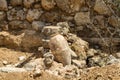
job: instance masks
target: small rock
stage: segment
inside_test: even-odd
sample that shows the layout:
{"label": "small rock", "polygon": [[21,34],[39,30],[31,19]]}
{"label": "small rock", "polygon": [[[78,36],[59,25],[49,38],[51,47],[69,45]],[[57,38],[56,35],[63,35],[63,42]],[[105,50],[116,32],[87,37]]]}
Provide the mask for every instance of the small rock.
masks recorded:
{"label": "small rock", "polygon": [[85,68],[86,66],[86,61],[84,60],[80,61],[76,60],[72,60],[72,63],[79,68]]}
{"label": "small rock", "polygon": [[59,8],[64,11],[68,13],[70,13],[75,12],[80,10],[85,3],[85,0],[55,0],[56,3]]}
{"label": "small rock", "polygon": [[26,72],[26,70],[22,68],[9,67],[0,67],[0,72],[7,72],[5,73],[12,72]]}
{"label": "small rock", "polygon": [[0,10],[7,11],[8,10],[7,1],[5,0],[0,0]]}
{"label": "small rock", "polygon": [[7,61],[3,61],[3,64],[6,65],[9,63]]}
{"label": "small rock", "polygon": [[65,66],[64,70],[63,68],[64,73],[63,71],[63,76],[68,79],[72,79],[78,77],[79,77],[79,72],[77,67],[72,65],[71,66],[67,65],[69,66]]}
{"label": "small rock", "polygon": [[90,67],[97,66],[101,66],[99,64],[101,60],[101,57],[99,56],[96,56],[88,58],[87,63],[88,66]]}
{"label": "small rock", "polygon": [[116,57],[119,58],[120,58],[120,52],[118,52],[117,54],[116,52]]}
{"label": "small rock", "polygon": [[45,23],[40,21],[33,21],[32,24],[32,28],[37,31],[41,31],[43,27],[44,25],[45,27]]}
{"label": "small rock", "polygon": [[8,29],[8,25],[7,21],[0,21],[0,28],[3,30],[7,31]]}
{"label": "small rock", "polygon": [[9,21],[16,20],[24,20],[25,18],[25,13],[22,9],[18,9],[14,8],[10,10],[7,12],[7,17]]}
{"label": "small rock", "polygon": [[114,17],[116,16],[112,16],[108,18],[108,23],[113,26],[116,27],[118,27],[120,23],[119,24],[118,18]]}
{"label": "small rock", "polygon": [[41,70],[37,69],[39,70],[34,71],[33,77],[35,77],[33,78],[37,77],[41,76],[42,73]]}
{"label": "small rock", "polygon": [[87,56],[86,55],[87,50],[89,49],[89,46],[88,42],[85,41],[73,34],[69,34],[68,37],[68,41],[72,43],[71,45],[71,49],[76,53],[80,60],[85,60]]}
{"label": "small rock", "polygon": [[23,0],[23,3],[26,8],[30,8],[34,2],[36,0]]}
{"label": "small rock", "polygon": [[12,29],[23,29],[30,28],[31,25],[30,24],[28,21],[24,21],[14,20],[15,21],[10,21],[9,24],[9,28]]}
{"label": "small rock", "polygon": [[74,18],[75,21],[77,25],[84,25],[88,23],[90,23],[90,13],[88,12],[79,12],[78,14],[77,12]]}
{"label": "small rock", "polygon": [[50,37],[52,35],[61,33],[60,32],[60,28],[62,27],[54,26],[45,26],[42,30],[43,35],[47,37]]}
{"label": "small rock", "polygon": [[22,5],[22,0],[10,0],[11,5],[14,6]]}
{"label": "small rock", "polygon": [[110,55],[108,58],[108,63],[107,61],[108,66],[110,64],[120,63],[120,59],[115,58],[114,56]]}
{"label": "small rock", "polygon": [[34,20],[38,20],[41,14],[41,13],[42,12],[37,9],[29,9],[27,14],[26,19],[30,22],[32,22]]}
{"label": "small rock", "polygon": [[94,24],[96,25],[100,25],[101,28],[105,26],[105,21],[104,16],[100,16],[102,15],[98,16],[98,14],[96,17],[95,15]]}
{"label": "small rock", "polygon": [[107,5],[105,4],[104,0],[96,0],[95,4],[94,9],[97,13],[105,15],[110,15],[111,13],[111,12]]}
{"label": "small rock", "polygon": [[[31,71],[35,70],[36,68],[37,67],[38,67],[39,64],[41,66],[39,68],[41,69],[45,68],[44,67],[43,59],[41,58],[38,59],[36,59],[31,61],[23,66],[26,70]],[[37,69],[38,69],[38,68],[37,68]]]}
{"label": "small rock", "polygon": [[43,55],[45,59],[44,58],[44,63],[47,68],[51,67],[54,60],[54,58],[53,53],[52,55],[49,51],[48,53],[46,53]]}
{"label": "small rock", "polygon": [[6,17],[6,13],[1,11],[0,12],[0,19],[1,21],[5,19]]}
{"label": "small rock", "polygon": [[87,52],[87,57],[91,57],[95,55],[97,52],[95,49],[89,49]]}
{"label": "small rock", "polygon": [[41,0],[41,4],[44,9],[46,10],[50,10],[54,8],[55,4],[56,4],[54,0]]}
{"label": "small rock", "polygon": [[25,60],[27,58],[24,56],[20,56],[18,59],[21,61]]}
{"label": "small rock", "polygon": [[60,26],[61,28],[61,34],[63,34],[63,35],[68,33],[69,32],[69,28],[70,28],[67,22],[60,22],[56,24],[58,25],[56,26]]}

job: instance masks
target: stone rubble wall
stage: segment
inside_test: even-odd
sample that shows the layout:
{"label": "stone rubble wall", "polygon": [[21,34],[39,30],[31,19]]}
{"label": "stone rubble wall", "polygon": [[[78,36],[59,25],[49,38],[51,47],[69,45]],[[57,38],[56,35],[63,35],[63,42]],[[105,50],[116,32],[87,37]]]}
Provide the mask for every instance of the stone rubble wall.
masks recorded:
{"label": "stone rubble wall", "polygon": [[[117,29],[116,34],[115,32],[114,37],[120,37],[120,20],[119,15],[120,17],[119,11],[118,11],[116,6],[118,6],[120,5],[118,2],[115,6],[115,0],[113,4],[112,5],[112,1],[98,0],[90,1],[92,0],[0,0],[0,46],[5,46],[11,48],[18,49],[16,48],[22,49],[26,51],[29,51],[30,49],[46,44],[43,44],[42,39],[43,37],[41,32],[45,25],[46,26],[53,25],[57,25],[58,22],[66,22],[69,24],[70,28],[70,32],[75,32],[78,36],[88,38],[99,38],[101,34],[102,36],[103,37],[110,37],[112,32],[113,32]],[[106,32],[106,27],[108,27],[109,28],[111,32],[109,34],[109,31]],[[99,32],[100,34],[100,35],[98,34]],[[98,31],[95,30],[97,29]]]}

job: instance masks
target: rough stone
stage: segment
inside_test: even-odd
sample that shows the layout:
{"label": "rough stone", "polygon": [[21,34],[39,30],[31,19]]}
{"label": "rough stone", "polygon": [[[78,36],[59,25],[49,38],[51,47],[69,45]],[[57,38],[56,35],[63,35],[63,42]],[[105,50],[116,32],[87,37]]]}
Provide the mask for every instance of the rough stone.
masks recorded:
{"label": "rough stone", "polygon": [[79,11],[84,4],[85,2],[85,0],[55,0],[57,4],[58,7],[64,11],[69,13]]}
{"label": "rough stone", "polygon": [[77,12],[74,18],[75,21],[77,25],[84,25],[88,23],[90,23],[90,13],[88,12],[79,12],[78,14]]}
{"label": "rough stone", "polygon": [[10,21],[9,24],[9,28],[12,29],[23,29],[30,28],[31,24],[30,26],[29,22],[25,21],[21,21],[15,20],[17,21],[13,20],[15,21]]}
{"label": "rough stone", "polygon": [[0,72],[8,72],[6,73],[11,72],[26,72],[26,70],[22,68],[9,67],[0,67]]}
{"label": "rough stone", "polygon": [[107,64],[115,64],[120,63],[120,59],[115,58],[114,56],[110,55],[108,58]]}
{"label": "rough stone", "polygon": [[22,9],[18,9],[14,8],[10,10],[7,12],[7,17],[9,21],[14,20],[24,20],[25,18],[25,13]]}
{"label": "rough stone", "polygon": [[41,13],[42,12],[37,9],[29,9],[27,14],[26,19],[30,22],[32,22],[34,20],[38,20],[41,14]]}
{"label": "rough stone", "polygon": [[94,57],[90,57],[87,59],[87,63],[88,67],[99,66],[101,67],[106,65],[107,63],[106,59],[107,60],[108,59],[98,56],[92,56]]}
{"label": "rough stone", "polygon": [[0,21],[0,29],[6,31],[8,30],[8,25],[7,21]]}
{"label": "rough stone", "polygon": [[60,75],[67,79],[71,79],[79,77],[79,75],[80,75],[77,67],[73,65],[70,66],[68,65],[66,66],[62,69],[61,69],[60,73],[62,74]]}
{"label": "rough stone", "polygon": [[0,45],[2,45],[3,47],[3,45],[9,48],[16,49],[20,49],[24,51],[30,51],[32,49],[33,51],[34,47],[38,47],[42,45],[42,43],[41,45],[42,41],[41,36],[36,33],[35,31],[31,30],[24,30],[26,31],[22,31],[24,32],[18,35],[13,35],[5,31],[0,32]]}
{"label": "rough stone", "polygon": [[1,11],[0,12],[0,18],[1,22],[3,19],[4,21],[6,17],[6,13]]}
{"label": "rough stone", "polygon": [[120,24],[118,20],[119,19],[114,16],[112,16],[108,18],[108,23],[113,26],[116,27],[118,27]]}
{"label": "rough stone", "polygon": [[67,42],[63,36],[58,34],[58,35],[51,37],[49,44],[50,48],[51,51],[54,56],[56,61],[63,63],[63,65],[71,65],[71,55],[74,54],[76,55],[70,48]]}
{"label": "rough stone", "polygon": [[30,8],[34,2],[34,0],[23,0],[23,3],[26,8]]}
{"label": "rough stone", "polygon": [[7,61],[3,61],[3,64],[6,65],[9,63]]}
{"label": "rough stone", "polygon": [[11,5],[13,6],[17,6],[22,5],[22,1],[24,0],[10,0]]}
{"label": "rough stone", "polygon": [[55,1],[53,0],[41,0],[41,4],[42,6],[45,10],[49,10],[53,9],[55,5]]}
{"label": "rough stone", "polygon": [[52,35],[61,33],[60,32],[60,28],[62,27],[54,26],[44,26],[44,28],[42,30],[43,35],[47,37],[50,37]]}
{"label": "rough stone", "polygon": [[96,25],[100,25],[101,27],[101,28],[105,26],[104,16],[95,16],[94,23]]}
{"label": "rough stone", "polygon": [[19,59],[19,61],[21,61],[25,60],[26,57],[25,56],[21,56],[17,59]]}
{"label": "rough stone", "polygon": [[45,25],[45,23],[40,21],[33,21],[32,24],[32,28],[37,31],[42,31],[42,29]]}
{"label": "rough stone", "polygon": [[116,57],[119,58],[120,58],[120,52],[118,52],[117,54],[116,52]]}
{"label": "rough stone", "polygon": [[44,70],[44,66],[43,59],[41,58],[37,59],[31,61],[23,66],[26,70],[30,71],[33,70],[38,69],[38,68],[42,70],[43,68]]}
{"label": "rough stone", "polygon": [[67,22],[61,22],[57,23],[58,24],[56,25],[61,27],[61,32],[60,30],[61,34],[66,35],[67,35],[68,31],[69,33],[69,28],[70,28]]}
{"label": "rough stone", "polygon": [[87,52],[87,57],[92,57],[98,52],[94,49],[89,49]]}
{"label": "rough stone", "polygon": [[105,15],[110,15],[111,13],[110,9],[108,7],[103,0],[96,0],[95,4],[94,9],[97,13]]}
{"label": "rough stone", "polygon": [[71,42],[71,48],[74,52],[75,50],[75,52],[79,58],[79,59],[83,60],[84,58],[85,60],[87,56],[86,55],[87,50],[89,49],[89,45],[88,42],[85,41],[73,34],[69,34],[68,37],[68,41]]}
{"label": "rough stone", "polygon": [[80,61],[76,60],[72,60],[72,63],[79,68],[85,68],[86,66],[86,61],[84,60]]}
{"label": "rough stone", "polygon": [[47,68],[51,67],[54,60],[54,58],[53,53],[52,55],[49,51],[48,53],[46,53],[43,55],[45,59],[44,58],[44,63],[46,67]]}
{"label": "rough stone", "polygon": [[41,15],[41,20],[45,22],[52,23],[57,22],[55,21],[59,21],[60,17],[58,16],[61,14],[56,11],[52,11],[48,12],[49,11],[45,12]]}
{"label": "rough stone", "polygon": [[0,10],[7,11],[8,10],[7,1],[5,0],[0,0]]}

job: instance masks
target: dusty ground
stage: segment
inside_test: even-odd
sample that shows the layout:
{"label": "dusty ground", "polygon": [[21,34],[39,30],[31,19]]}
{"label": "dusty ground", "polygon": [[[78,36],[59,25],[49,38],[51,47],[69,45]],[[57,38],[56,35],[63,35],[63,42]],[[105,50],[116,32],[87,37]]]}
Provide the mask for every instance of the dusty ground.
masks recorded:
{"label": "dusty ground", "polygon": [[[114,65],[109,65],[104,67],[100,67],[90,68],[85,71],[86,72],[81,72],[80,75],[81,75],[78,80],[120,80],[120,64],[112,64]],[[33,72],[26,72],[20,73],[21,72],[17,73],[0,73],[0,80],[66,80],[66,79],[56,76],[53,75],[49,73],[45,72],[43,72],[41,76],[35,77],[32,76]],[[23,56],[29,57],[32,53],[26,53],[18,51],[15,51],[10,49],[4,48],[0,48],[0,66],[4,66],[2,62],[2,61],[6,61],[5,60],[9,62],[10,64],[14,64],[18,62],[18,60],[19,62],[18,57]]]}

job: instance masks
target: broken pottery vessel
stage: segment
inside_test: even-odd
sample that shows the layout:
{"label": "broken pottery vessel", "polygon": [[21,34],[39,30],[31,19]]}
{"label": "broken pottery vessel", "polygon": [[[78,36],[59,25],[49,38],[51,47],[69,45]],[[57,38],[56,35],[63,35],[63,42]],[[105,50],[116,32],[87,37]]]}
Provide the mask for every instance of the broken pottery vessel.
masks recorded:
{"label": "broken pottery vessel", "polygon": [[54,56],[56,61],[61,62],[64,66],[67,65],[71,65],[71,56],[76,56],[76,55],[70,48],[67,41],[66,40],[62,35],[58,34],[50,38],[49,46],[51,51]]}

